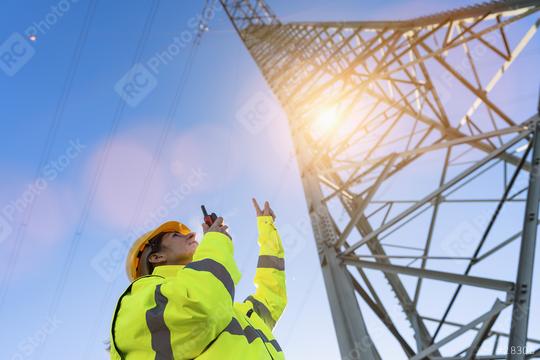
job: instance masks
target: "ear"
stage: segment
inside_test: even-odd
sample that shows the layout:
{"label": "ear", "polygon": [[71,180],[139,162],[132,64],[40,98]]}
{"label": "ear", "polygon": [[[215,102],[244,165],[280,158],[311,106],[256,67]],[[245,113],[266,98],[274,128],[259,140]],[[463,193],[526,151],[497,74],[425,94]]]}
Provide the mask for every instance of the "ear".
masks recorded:
{"label": "ear", "polygon": [[166,262],[167,258],[166,255],[160,252],[156,253],[151,254],[148,258],[148,261],[152,264],[158,264]]}

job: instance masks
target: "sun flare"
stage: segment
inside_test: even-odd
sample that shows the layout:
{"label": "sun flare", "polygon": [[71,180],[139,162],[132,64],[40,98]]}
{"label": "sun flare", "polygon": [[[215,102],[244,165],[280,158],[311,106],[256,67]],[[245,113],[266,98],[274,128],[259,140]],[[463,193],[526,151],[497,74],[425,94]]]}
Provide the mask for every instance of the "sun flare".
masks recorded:
{"label": "sun flare", "polygon": [[313,130],[315,134],[320,135],[327,133],[329,131],[336,125],[338,117],[337,110],[334,106],[331,108],[326,108],[318,113],[313,124]]}

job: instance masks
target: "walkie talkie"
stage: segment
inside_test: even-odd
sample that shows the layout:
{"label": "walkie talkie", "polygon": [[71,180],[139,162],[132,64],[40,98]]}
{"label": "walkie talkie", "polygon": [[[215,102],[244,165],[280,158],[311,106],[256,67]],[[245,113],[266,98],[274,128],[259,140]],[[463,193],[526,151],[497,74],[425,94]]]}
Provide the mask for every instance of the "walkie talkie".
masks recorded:
{"label": "walkie talkie", "polygon": [[203,214],[204,218],[204,222],[210,227],[217,218],[217,215],[214,213],[208,214],[208,213],[204,205],[201,205],[201,207]]}

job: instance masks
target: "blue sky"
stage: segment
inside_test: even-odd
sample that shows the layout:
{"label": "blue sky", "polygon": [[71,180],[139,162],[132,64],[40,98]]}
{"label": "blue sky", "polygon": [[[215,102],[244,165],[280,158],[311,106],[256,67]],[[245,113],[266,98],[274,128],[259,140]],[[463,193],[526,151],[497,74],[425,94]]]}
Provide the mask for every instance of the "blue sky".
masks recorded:
{"label": "blue sky", "polygon": [[[99,1],[94,9],[90,0],[62,1],[5,1],[0,25],[0,39],[9,40],[42,23],[21,67],[12,74],[0,73],[0,163],[4,175],[0,180],[0,201],[10,234],[1,240],[0,267],[2,286],[0,314],[8,330],[0,338],[0,359],[106,359],[103,342],[107,338],[110,320],[116,300],[128,283],[123,271],[123,255],[131,237],[161,220],[179,218],[198,231],[200,203],[223,215],[230,226],[243,279],[236,293],[242,297],[250,294],[257,257],[255,217],[250,200],[252,196],[272,202],[286,248],[289,306],[274,333],[290,359],[339,357],[332,322],[285,116],[272,96],[266,83],[221,9],[217,11],[195,54],[189,48],[197,18],[204,1],[161,1],[143,48],[140,40],[152,2]],[[303,0],[299,1],[268,1],[282,20],[357,20],[407,18],[472,3],[468,1],[388,1],[384,2]],[[155,65],[151,91],[131,105],[125,103],[114,89],[135,62]],[[253,128],[238,119],[261,97],[268,106],[268,124]],[[183,84],[178,110],[171,117],[170,110],[179,84]],[[162,56],[176,38],[180,52]],[[184,73],[190,54],[194,56],[190,71]],[[87,33],[80,34],[92,13]]]}

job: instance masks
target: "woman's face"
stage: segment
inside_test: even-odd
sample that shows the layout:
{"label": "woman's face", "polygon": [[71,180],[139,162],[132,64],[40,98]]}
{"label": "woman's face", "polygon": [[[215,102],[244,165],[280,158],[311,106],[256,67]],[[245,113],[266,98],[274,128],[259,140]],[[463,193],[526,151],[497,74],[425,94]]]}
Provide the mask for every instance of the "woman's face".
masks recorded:
{"label": "woman's face", "polygon": [[196,233],[192,232],[185,235],[177,232],[171,232],[164,234],[161,243],[161,253],[166,256],[166,263],[172,265],[184,265],[192,261],[193,255],[198,245],[196,238]]}

